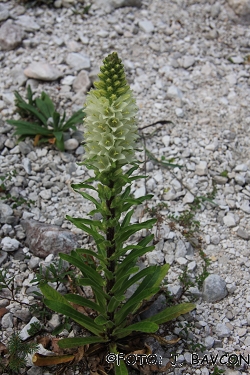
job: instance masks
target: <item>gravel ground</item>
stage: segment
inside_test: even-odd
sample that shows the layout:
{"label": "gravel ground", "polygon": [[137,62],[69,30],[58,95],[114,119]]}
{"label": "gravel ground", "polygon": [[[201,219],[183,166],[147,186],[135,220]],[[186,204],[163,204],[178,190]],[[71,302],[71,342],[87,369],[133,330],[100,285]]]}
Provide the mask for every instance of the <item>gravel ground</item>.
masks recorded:
{"label": "gravel ground", "polygon": [[[227,1],[179,0],[157,1],[142,0],[142,7],[112,7],[109,0],[102,6],[96,1],[87,15],[80,15],[81,5],[69,6],[70,1],[57,2],[58,8],[39,7],[26,10],[13,0],[0,3],[0,78],[0,175],[5,176],[12,171],[18,172],[6,184],[12,196],[34,201],[30,207],[22,205],[15,208],[9,200],[0,202],[1,238],[0,266],[8,271],[8,277],[15,276],[16,285],[20,287],[17,297],[20,301],[30,304],[34,298],[26,291],[33,286],[31,281],[40,264],[51,262],[56,254],[38,254],[27,242],[27,234],[21,224],[23,220],[35,220],[44,224],[61,226],[65,231],[69,230],[77,236],[79,232],[65,219],[65,215],[86,216],[91,207],[70,189],[70,184],[82,181],[90,172],[77,164],[82,158],[85,145],[81,145],[83,125],[77,133],[68,134],[65,144],[66,152],[62,153],[51,146],[35,147],[30,139],[17,144],[11,127],[5,120],[18,117],[14,112],[14,89],[24,95],[29,84],[38,94],[44,91],[69,115],[80,108],[105,56],[113,51],[117,51],[124,64],[128,79],[139,106],[139,128],[147,148],[156,160],[148,159],[146,164],[147,180],[138,182],[134,187],[135,197],[151,192],[155,195],[149,207],[164,203],[168,205],[159,211],[162,221],[155,232],[158,242],[155,250],[142,259],[143,266],[166,262],[172,264],[168,276],[169,290],[177,298],[183,291],[178,278],[186,265],[190,277],[194,279],[202,270],[203,261],[195,244],[183,237],[182,228],[171,226],[168,214],[181,215],[198,196],[207,196],[216,185],[215,205],[203,202],[195,217],[200,223],[199,235],[203,250],[211,262],[208,270],[210,275],[205,281],[202,289],[192,288],[191,292],[197,298],[195,311],[189,314],[189,339],[204,346],[206,351],[202,354],[197,347],[192,350],[200,355],[198,361],[183,340],[175,349],[178,355],[175,367],[170,370],[169,374],[212,374],[211,356],[218,354],[216,365],[225,370],[226,375],[250,374],[250,293],[249,288],[250,220],[250,140],[248,131],[250,123],[249,107],[250,103],[250,37],[249,24],[230,8]],[[31,317],[28,309],[2,298],[0,308],[6,307],[8,311],[1,319],[1,340],[4,344],[13,331],[22,329]],[[25,373],[29,375],[52,374],[49,370],[31,367]],[[170,351],[153,344],[154,349],[167,362]],[[164,167],[159,161],[170,160],[183,167],[171,169]],[[248,365],[244,361],[236,368],[228,366],[241,356],[248,360]],[[142,220],[143,208],[139,207],[133,221]],[[53,316],[52,327],[58,325],[58,317]],[[173,334],[178,335],[181,329],[176,325]],[[85,236],[81,243],[86,243],[90,240]]]}

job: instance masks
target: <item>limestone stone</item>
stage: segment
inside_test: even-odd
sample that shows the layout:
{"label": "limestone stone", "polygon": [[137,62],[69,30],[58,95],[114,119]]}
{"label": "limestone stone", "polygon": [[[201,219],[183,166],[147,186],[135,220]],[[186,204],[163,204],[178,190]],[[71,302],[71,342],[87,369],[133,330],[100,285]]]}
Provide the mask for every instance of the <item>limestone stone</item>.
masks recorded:
{"label": "limestone stone", "polygon": [[37,221],[30,219],[31,220],[22,220],[21,223],[26,233],[26,243],[29,247],[30,251],[33,255],[41,258],[45,258],[50,254],[58,254],[58,252],[65,252],[67,253],[77,247],[77,240],[76,235],[69,231],[70,230],[65,230],[57,226],[48,224],[44,224]]}
{"label": "limestone stone", "polygon": [[47,63],[36,62],[32,62],[24,71],[24,73],[27,77],[44,81],[52,81],[56,80],[63,75],[56,67],[51,65]]}
{"label": "limestone stone", "polygon": [[6,51],[12,50],[20,46],[24,37],[24,33],[21,27],[15,24],[14,24],[12,20],[8,20],[2,24],[0,28],[0,47],[4,50],[8,50]]}

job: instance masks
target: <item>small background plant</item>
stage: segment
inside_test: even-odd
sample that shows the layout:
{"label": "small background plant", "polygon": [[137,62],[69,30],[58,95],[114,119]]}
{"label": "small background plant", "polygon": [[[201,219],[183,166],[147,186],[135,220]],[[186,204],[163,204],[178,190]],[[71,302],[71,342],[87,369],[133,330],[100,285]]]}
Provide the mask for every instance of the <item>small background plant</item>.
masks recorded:
{"label": "small background plant", "polygon": [[28,354],[32,354],[38,350],[38,344],[31,342],[26,342],[22,341],[18,333],[13,333],[10,337],[6,349],[0,350],[5,352],[5,358],[0,360],[0,373],[7,372],[8,375],[17,374],[21,374],[21,369],[26,366],[26,358]]}
{"label": "small background plant", "polygon": [[17,197],[13,195],[8,192],[10,188],[10,184],[11,180],[17,176],[17,174],[16,170],[8,172],[4,175],[0,176],[0,200],[10,203],[8,204],[12,204],[12,208],[15,208],[19,206],[26,205],[29,207],[36,202],[33,201],[28,199],[26,199],[20,196]]}
{"label": "small background plant", "polygon": [[33,98],[34,94],[28,85],[27,92],[27,100],[26,102],[16,90],[15,93],[15,103],[17,108],[17,112],[22,118],[18,120],[7,120],[7,123],[16,127],[14,134],[21,136],[17,139],[20,141],[28,137],[34,138],[34,145],[38,145],[44,142],[47,142],[56,146],[60,151],[64,151],[64,133],[71,129],[76,130],[76,125],[82,122],[85,115],[82,109],[81,109],[75,113],[66,121],[66,116],[65,111],[62,117],[56,110],[53,103],[49,96],[44,92],[42,92],[40,97]]}

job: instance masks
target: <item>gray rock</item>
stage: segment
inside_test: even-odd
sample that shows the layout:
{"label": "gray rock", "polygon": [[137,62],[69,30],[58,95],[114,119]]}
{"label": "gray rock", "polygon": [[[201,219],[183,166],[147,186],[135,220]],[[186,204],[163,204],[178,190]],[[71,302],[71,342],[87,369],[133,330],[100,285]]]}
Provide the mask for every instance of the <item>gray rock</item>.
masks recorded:
{"label": "gray rock", "polygon": [[0,47],[4,50],[8,50],[6,51],[12,50],[20,46],[24,37],[24,33],[22,29],[18,26],[14,24],[12,20],[6,20],[8,21],[4,22],[0,28]]}
{"label": "gray rock", "polygon": [[245,212],[245,213],[250,214],[250,201],[248,200],[244,200],[240,206],[240,209]]}
{"label": "gray rock", "polygon": [[148,20],[142,20],[144,21],[139,21],[139,26],[141,29],[142,30],[146,33],[152,33],[154,30],[154,26],[152,22]]}
{"label": "gray rock", "polygon": [[182,108],[176,108],[175,111],[177,117],[183,118],[184,116],[184,110],[183,112]]}
{"label": "gray rock", "polygon": [[29,261],[29,266],[32,270],[33,269],[37,268],[40,262],[40,258],[39,257],[35,257],[33,255]]}
{"label": "gray rock", "polygon": [[0,4],[0,22],[2,21],[6,21],[4,20],[8,19],[9,15],[9,11],[8,10],[4,5]]}
{"label": "gray rock", "polygon": [[3,251],[0,251],[0,266],[5,262],[8,256],[7,252]]}
{"label": "gray rock", "polygon": [[[31,366],[33,367],[29,368],[29,371],[28,369],[26,374],[29,375],[41,375],[43,374],[43,370],[39,367],[35,366]],[[55,4],[54,2],[54,6],[56,6]]]}
{"label": "gray rock", "polygon": [[176,247],[175,258],[184,257],[187,255],[187,250],[185,244],[182,240],[178,240],[177,245],[176,243]]}
{"label": "gray rock", "polygon": [[25,220],[21,221],[21,225],[22,225],[26,233],[26,242],[32,254],[41,258],[46,258],[50,254],[56,255],[60,252],[68,253],[77,247],[77,243],[76,236],[71,232],[67,230],[62,229],[56,225],[43,224],[31,219],[32,220]]}
{"label": "gray rock", "polygon": [[220,235],[216,234],[216,235],[211,236],[210,242],[215,245],[218,245],[220,242]]}
{"label": "gray rock", "polygon": [[148,262],[149,265],[162,264],[164,261],[164,254],[161,252],[154,250],[152,251],[147,253],[146,255]]}
{"label": "gray rock", "polygon": [[22,154],[25,155],[32,151],[32,147],[26,143],[22,141],[19,144],[19,149]]}
{"label": "gray rock", "polygon": [[1,323],[3,329],[5,329],[12,328],[13,326],[13,314],[11,313],[6,313],[6,314],[2,316]]}
{"label": "gray rock", "polygon": [[220,276],[215,274],[210,274],[204,281],[203,285],[202,296],[205,301],[212,302],[218,301],[226,297],[227,295],[226,283],[225,282]]}
{"label": "gray rock", "polygon": [[244,59],[240,56],[232,56],[234,57],[230,57],[230,60],[235,64],[242,64],[244,63]]}
{"label": "gray rock", "polygon": [[212,348],[214,343],[214,338],[211,336],[207,336],[204,341],[204,343],[206,347],[208,350]]}
{"label": "gray rock", "polygon": [[193,194],[192,194],[188,191],[185,196],[184,195],[183,202],[184,204],[188,203],[192,203],[194,201],[194,197]]}
{"label": "gray rock", "polygon": [[238,185],[243,186],[245,184],[245,180],[244,176],[243,176],[240,174],[236,174],[235,177],[235,181]]}
{"label": "gray rock", "polygon": [[64,85],[72,85],[74,81],[76,78],[75,76],[69,75],[65,77],[61,80],[61,84]]}
{"label": "gray rock", "polygon": [[231,334],[231,329],[228,328],[226,324],[220,323],[219,322],[216,326],[216,330],[215,330],[218,337],[220,338],[229,337]]}
{"label": "gray rock", "polygon": [[8,217],[12,216],[13,214],[13,209],[8,205],[4,203],[3,204],[1,200],[0,202],[0,222],[3,224],[10,224],[6,221],[8,221]]}
{"label": "gray rock", "polygon": [[22,15],[18,17],[16,21],[16,24],[22,27],[23,29],[24,30],[29,32],[36,31],[40,30],[40,25],[36,22],[34,18],[26,15]]}
{"label": "gray rock", "polygon": [[245,164],[239,164],[238,166],[237,164],[234,170],[237,172],[246,172],[248,170],[248,166]]}
{"label": "gray rock", "polygon": [[24,71],[24,73],[27,77],[44,81],[52,81],[56,80],[63,75],[63,73],[59,71],[56,67],[46,63],[34,62],[33,61]]}
{"label": "gray rock", "polygon": [[8,237],[4,237],[1,241],[1,243],[3,251],[10,252],[17,250],[21,243],[15,239]]}
{"label": "gray rock", "polygon": [[171,295],[172,296],[173,296],[178,299],[181,295],[183,290],[182,286],[174,284],[169,284],[168,286],[167,284],[167,288]]}
{"label": "gray rock", "polygon": [[187,269],[189,272],[194,272],[197,267],[197,265],[195,261],[193,261],[189,263]]}
{"label": "gray rock", "polygon": [[228,180],[228,179],[227,177],[219,176],[213,176],[213,179],[217,184],[222,185],[226,184]]}
{"label": "gray rock", "polygon": [[83,91],[85,94],[88,91],[91,85],[91,81],[90,80],[87,72],[83,70],[83,71],[80,72],[75,79],[73,84],[73,88],[76,93],[80,91]]}
{"label": "gray rock", "polygon": [[180,89],[177,87],[173,85],[169,87],[167,91],[167,97],[170,98],[177,98],[182,99],[183,95]]}
{"label": "gray rock", "polygon": [[211,17],[215,18],[218,17],[219,13],[220,15],[221,9],[220,4],[218,3],[214,3],[216,4],[212,5],[210,11]]}
{"label": "gray rock", "polygon": [[164,143],[165,147],[168,147],[170,143],[170,139],[171,139],[169,135],[166,135],[162,137],[162,142]]}
{"label": "gray rock", "polygon": [[61,323],[60,316],[59,318],[58,314],[52,314],[52,315],[51,319],[47,322],[49,326],[53,329],[60,325]]}
{"label": "gray rock", "polygon": [[68,151],[75,150],[79,145],[79,144],[78,140],[74,138],[69,138],[71,139],[66,140],[64,143],[65,150],[70,150]]}
{"label": "gray rock", "polygon": [[237,15],[244,18],[248,18],[250,15],[250,5],[249,0],[228,0],[228,3],[229,5],[234,11]]}
{"label": "gray rock", "polygon": [[30,175],[32,171],[31,163],[30,159],[26,158],[25,157],[22,161],[23,166],[27,174]]}
{"label": "gray rock", "polygon": [[207,175],[208,171],[207,162],[205,161],[200,161],[200,162],[196,167],[195,173],[200,176]]}
{"label": "gray rock", "polygon": [[23,308],[20,310],[15,310],[13,313],[14,316],[26,323],[31,319],[31,314],[28,308]]}
{"label": "gray rock", "polygon": [[226,226],[229,227],[233,227],[237,225],[237,221],[236,220],[235,215],[231,214],[233,213],[228,213],[227,215],[223,217],[223,221]]}
{"label": "gray rock", "polygon": [[141,316],[142,319],[147,319],[155,315],[166,308],[166,298],[162,295],[160,295],[156,300],[149,308],[149,309],[142,313]]}
{"label": "gray rock", "polygon": [[237,233],[237,235],[241,238],[246,239],[244,240],[248,240],[250,237],[249,233],[245,230],[241,228],[238,228]]}
{"label": "gray rock", "polygon": [[51,189],[46,189],[42,190],[39,194],[40,197],[44,200],[50,200],[52,195]]}
{"label": "gray rock", "polygon": [[78,53],[69,53],[66,59],[66,63],[75,70],[78,71],[84,69],[89,69],[90,67],[91,66],[89,57],[85,55]]}
{"label": "gray rock", "polygon": [[192,56],[184,56],[181,61],[180,65],[185,69],[187,69],[192,66],[194,65],[195,61],[194,57]]}

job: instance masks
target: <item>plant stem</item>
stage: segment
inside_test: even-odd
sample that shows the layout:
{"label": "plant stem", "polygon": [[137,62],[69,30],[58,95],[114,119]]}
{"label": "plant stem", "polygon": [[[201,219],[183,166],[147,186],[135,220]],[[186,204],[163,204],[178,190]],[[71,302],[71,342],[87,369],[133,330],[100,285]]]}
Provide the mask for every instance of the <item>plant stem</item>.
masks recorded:
{"label": "plant stem", "polygon": [[[107,242],[108,240],[111,245],[107,248],[107,259],[109,260],[116,250],[116,247],[114,239],[115,235],[115,228],[113,225],[112,227],[108,227],[106,236]],[[113,200],[114,200],[115,196],[111,196],[111,198],[105,201],[110,214],[107,218],[108,221],[112,221],[115,217],[115,207],[111,208]],[[111,297],[113,296],[112,295],[111,291],[115,283],[115,277],[112,278],[107,280],[106,293]],[[115,260],[111,260],[113,261],[109,261],[108,266],[107,265],[108,271],[110,271],[114,276],[116,262]],[[108,315],[108,319],[113,322],[114,316],[114,312],[109,312]],[[112,180],[108,188],[112,189],[114,184]],[[108,335],[112,334],[111,333],[111,330],[109,330]]]}

